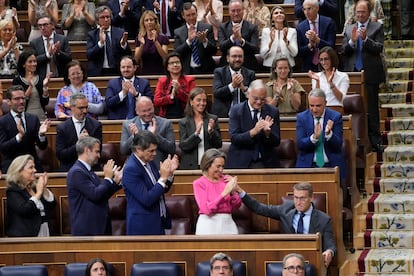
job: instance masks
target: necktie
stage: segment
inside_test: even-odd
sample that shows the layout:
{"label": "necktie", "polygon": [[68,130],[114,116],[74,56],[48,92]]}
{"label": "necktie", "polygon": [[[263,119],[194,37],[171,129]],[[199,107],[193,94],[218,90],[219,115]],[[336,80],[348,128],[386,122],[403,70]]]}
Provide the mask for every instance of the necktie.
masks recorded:
{"label": "necktie", "polygon": [[144,126],[144,130],[148,130],[149,124],[150,123],[144,123],[143,126]]}
{"label": "necktie", "polygon": [[[240,103],[240,90],[239,88],[235,88],[235,89],[233,94],[232,105],[236,105],[236,104]],[[238,74],[238,72],[233,73],[236,74]]]}
{"label": "necktie", "polygon": [[[53,56],[52,56],[49,62],[50,73],[51,71],[53,74],[53,76],[58,76],[58,73],[56,65],[53,59]],[[53,44],[53,39],[50,37],[46,39],[47,45],[47,50],[48,52],[51,45],[52,42]]]}
{"label": "necktie", "polygon": [[[192,42],[191,47],[191,51],[194,63],[199,66],[200,64],[200,58],[197,46],[197,39],[194,39]],[[192,28],[194,28],[193,26]]]}
{"label": "necktie", "polygon": [[82,121],[77,121],[77,126],[78,134],[78,138],[82,132],[84,128],[84,122]]}
{"label": "necktie", "polygon": [[167,8],[168,3],[167,0],[162,0],[161,11],[161,25],[162,29],[161,29],[163,34],[166,35],[167,33],[167,12],[168,6]]}
{"label": "necktie", "polygon": [[[361,71],[361,70],[363,67],[362,54],[363,42],[361,36],[358,36],[357,45],[357,55],[356,60],[355,67],[357,71]],[[360,28],[363,28],[364,26],[365,25],[361,25]]]}
{"label": "necktie", "polygon": [[113,61],[111,40],[109,35],[109,31],[105,31],[105,49],[108,63],[109,67],[113,68],[114,66]]}
{"label": "necktie", "polygon": [[[258,143],[255,143],[254,147],[253,160],[254,162],[258,160],[260,156],[259,145]],[[253,111],[253,115],[252,119],[253,123],[253,127],[255,126],[258,121],[258,114],[259,110],[255,109]]]}
{"label": "necktie", "polygon": [[[313,54],[312,63],[315,65],[317,65],[319,61],[319,53],[318,49],[315,44],[313,50]],[[318,33],[317,30],[316,22],[314,20],[312,23],[314,32],[317,34]]]}
{"label": "necktie", "polygon": [[303,219],[305,215],[305,213],[300,213],[300,216],[298,221],[297,230],[297,234],[303,234],[304,232],[304,224]]}
{"label": "necktie", "polygon": [[[322,128],[318,141],[316,145],[315,153],[316,161],[316,165],[319,167],[323,167],[325,164],[323,151],[324,145],[323,141],[324,139],[324,132]],[[317,123],[319,126],[320,122],[320,117],[317,117]]]}
{"label": "necktie", "polygon": [[24,130],[26,130],[25,127],[24,121],[21,113],[19,113],[15,116],[18,118],[19,118],[20,123]]}
{"label": "necktie", "polygon": [[[163,195],[160,198],[159,204],[160,208],[160,217],[166,217],[166,207]],[[147,172],[149,175],[154,186],[157,182],[157,180],[156,180],[154,175],[150,164],[148,163],[147,163],[143,166],[146,168]]]}

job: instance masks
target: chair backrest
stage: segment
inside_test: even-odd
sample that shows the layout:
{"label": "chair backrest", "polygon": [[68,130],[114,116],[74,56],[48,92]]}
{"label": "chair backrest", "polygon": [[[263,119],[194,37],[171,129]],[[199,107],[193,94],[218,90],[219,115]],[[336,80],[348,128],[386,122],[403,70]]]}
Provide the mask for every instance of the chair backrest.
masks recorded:
{"label": "chair backrest", "polygon": [[26,265],[28,266],[21,265],[17,265],[15,266],[5,266],[0,268],[0,276],[23,276],[21,275],[28,276],[48,276],[48,271],[45,265]]}
{"label": "chair backrest", "polygon": [[166,196],[165,198],[165,202],[171,218],[172,224],[171,229],[166,229],[166,234],[173,235],[185,235],[194,234],[195,217],[194,210],[194,197],[182,195]]}
{"label": "chair backrest", "polygon": [[[199,262],[197,265],[196,272],[196,276],[209,276],[210,274],[210,263],[209,261],[205,261],[203,262]],[[233,268],[233,275],[238,276],[245,276],[246,274],[246,267],[245,263],[238,261],[234,261],[232,262]]]}
{"label": "chair backrest", "polygon": [[[283,263],[281,262],[268,262],[270,263],[266,263],[266,276],[282,276],[283,270]],[[305,276],[317,276],[316,272],[316,268],[311,264],[305,264]]]}
{"label": "chair backrest", "polygon": [[[87,263],[70,263],[65,266],[64,276],[84,276],[87,265]],[[114,270],[112,264],[108,263],[108,270],[110,274],[110,275],[114,275]]]}
{"label": "chair backrest", "polygon": [[137,263],[132,266],[130,276],[148,276],[159,275],[178,276],[182,276],[183,274],[181,269],[179,265],[174,263]]}

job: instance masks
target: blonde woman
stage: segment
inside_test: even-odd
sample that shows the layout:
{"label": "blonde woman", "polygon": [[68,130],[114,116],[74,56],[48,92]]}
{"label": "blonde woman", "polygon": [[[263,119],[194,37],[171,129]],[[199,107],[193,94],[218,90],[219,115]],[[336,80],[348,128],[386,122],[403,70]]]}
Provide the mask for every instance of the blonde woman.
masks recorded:
{"label": "blonde woman", "polygon": [[62,19],[61,24],[64,29],[68,30],[66,35],[69,41],[86,41],[87,37],[87,33],[95,26],[95,15],[94,17],[95,10],[95,6],[93,2],[89,2],[85,0],[70,0],[68,4],[64,4],[62,11]]}
{"label": "blonde woman", "polygon": [[259,35],[260,36],[262,32],[262,29],[268,24],[270,16],[270,12],[268,7],[264,4],[263,0],[244,0],[243,2],[243,6],[244,12],[243,19],[257,26],[258,27]]}
{"label": "blonde woman", "polygon": [[169,38],[167,36],[160,34],[160,27],[157,15],[153,11],[145,10],[142,15],[140,21],[139,33],[135,41],[136,48],[134,57],[137,63],[141,65],[141,74],[164,74],[163,61],[168,53]]}
{"label": "blonde woman", "polygon": [[214,37],[215,41],[218,41],[218,30],[223,20],[223,5],[222,1],[218,0],[196,0],[192,3],[197,7],[197,20],[204,23],[208,23],[213,26]]}
{"label": "blonde woman", "polygon": [[17,15],[17,11],[15,7],[11,8],[9,6],[9,0],[0,0],[0,19],[5,19],[11,21],[14,25],[15,29],[19,28],[20,26]]}
{"label": "blonde woman", "polygon": [[14,78],[17,74],[17,63],[20,55],[23,50],[23,46],[19,43],[17,43],[16,31],[15,26],[12,21],[6,20],[4,19],[0,21],[0,78]]}

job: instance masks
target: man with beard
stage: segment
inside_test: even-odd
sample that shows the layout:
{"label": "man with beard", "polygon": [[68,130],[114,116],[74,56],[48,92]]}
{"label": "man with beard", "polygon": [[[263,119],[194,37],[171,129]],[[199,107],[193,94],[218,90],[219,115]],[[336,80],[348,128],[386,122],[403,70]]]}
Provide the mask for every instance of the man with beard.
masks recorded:
{"label": "man with beard", "polygon": [[78,159],[69,171],[67,175],[67,189],[69,204],[71,228],[71,235],[75,236],[104,235],[111,235],[112,231],[111,222],[109,211],[108,200],[114,193],[122,187],[120,184],[122,179],[122,175],[123,171],[117,167],[112,159],[108,160],[103,169],[104,179],[102,180],[90,169],[97,163],[100,157],[100,141],[93,137],[87,136],[79,139],[76,145],[76,150],[78,155]]}
{"label": "man with beard", "polygon": [[153,93],[148,80],[135,76],[135,72],[137,68],[135,61],[131,56],[125,56],[121,58],[120,67],[121,76],[117,78],[110,80],[107,87],[105,100],[108,111],[108,119],[131,119],[136,116],[135,109],[136,104],[136,99],[141,96],[146,96],[153,100]]}
{"label": "man with beard", "polygon": [[244,50],[239,46],[232,46],[227,53],[227,59],[228,65],[214,69],[214,74],[213,85],[214,101],[212,106],[211,113],[221,117],[229,117],[229,113],[230,107],[246,100],[245,92],[246,93],[251,82],[256,79],[255,72],[244,67],[243,68],[244,58]]}

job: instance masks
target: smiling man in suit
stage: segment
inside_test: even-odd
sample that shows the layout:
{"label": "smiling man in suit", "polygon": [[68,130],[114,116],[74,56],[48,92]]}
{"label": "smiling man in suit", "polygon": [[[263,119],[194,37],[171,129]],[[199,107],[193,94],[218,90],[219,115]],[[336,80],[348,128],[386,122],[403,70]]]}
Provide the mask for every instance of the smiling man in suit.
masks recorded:
{"label": "smiling man in suit", "polygon": [[182,59],[183,73],[185,74],[189,74],[212,73],[215,67],[214,61],[212,57],[217,52],[217,48],[215,44],[213,31],[211,25],[197,21],[197,8],[190,1],[183,4],[183,17],[186,22],[187,23],[174,31],[175,37],[174,48],[176,52],[180,54]]}
{"label": "smiling man in suit", "polygon": [[123,56],[120,62],[120,66],[121,76],[110,80],[107,87],[105,100],[108,111],[108,119],[133,119],[136,115],[135,111],[136,101],[138,97],[143,96],[149,97],[152,101],[153,97],[153,92],[147,79],[140,78],[134,74],[136,73],[137,66],[134,59],[130,56]]}
{"label": "smiling man in suit", "polygon": [[41,32],[42,36],[31,41],[29,46],[35,51],[37,62],[37,70],[40,80],[43,80],[49,72],[54,77],[63,77],[66,66],[72,59],[70,47],[67,38],[63,35],[57,34],[54,30],[54,25],[49,16],[42,16],[37,21],[37,25]]}
{"label": "smiling man in suit", "polygon": [[213,85],[214,101],[212,106],[211,113],[221,117],[228,118],[230,109],[231,106],[245,101],[246,97],[245,95],[251,82],[256,79],[255,72],[244,67],[243,68],[244,60],[244,54],[243,49],[239,46],[233,46],[228,50],[227,57],[228,65],[214,69]]}
{"label": "smiling man in suit", "polygon": [[238,168],[242,169],[251,168],[272,168],[279,167],[279,158],[276,151],[276,147],[280,144],[280,127],[279,112],[277,108],[269,104],[266,104],[266,89],[262,80],[256,80],[251,83],[247,93],[248,100],[242,103],[233,106],[230,111],[229,126],[229,132],[231,143],[228,153],[226,163],[226,168]]}
{"label": "smiling man in suit", "polygon": [[76,142],[83,137],[90,136],[97,138],[102,144],[102,123],[91,117],[87,117],[88,109],[88,99],[84,94],[76,93],[71,96],[70,101],[70,105],[73,116],[57,126],[56,145],[56,155],[60,162],[60,170],[66,172],[73,166],[77,159]]}

